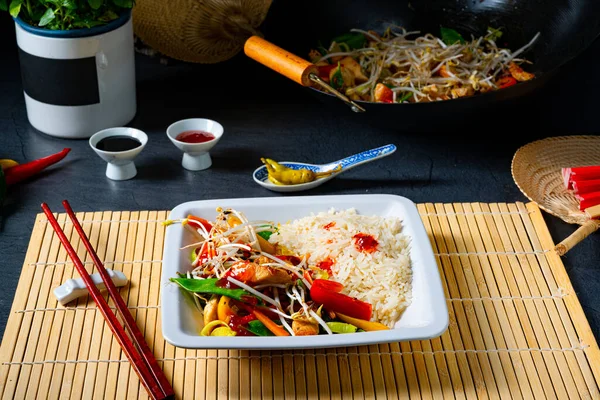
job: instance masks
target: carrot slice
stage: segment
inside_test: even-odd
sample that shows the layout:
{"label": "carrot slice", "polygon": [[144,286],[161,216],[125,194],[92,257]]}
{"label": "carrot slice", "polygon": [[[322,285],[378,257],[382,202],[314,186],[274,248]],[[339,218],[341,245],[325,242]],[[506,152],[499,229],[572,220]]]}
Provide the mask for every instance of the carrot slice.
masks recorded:
{"label": "carrot slice", "polygon": [[259,321],[263,323],[271,332],[277,336],[290,336],[289,332],[275,323],[265,315],[259,311],[253,309],[253,313]]}

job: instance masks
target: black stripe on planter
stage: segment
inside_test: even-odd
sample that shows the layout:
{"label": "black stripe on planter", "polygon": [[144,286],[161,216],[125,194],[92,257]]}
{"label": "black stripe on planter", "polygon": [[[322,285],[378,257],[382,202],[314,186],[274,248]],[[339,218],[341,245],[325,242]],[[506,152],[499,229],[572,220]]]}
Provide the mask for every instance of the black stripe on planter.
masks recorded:
{"label": "black stripe on planter", "polygon": [[100,103],[99,91],[95,57],[91,57],[75,59],[52,59],[36,56],[19,49],[20,64],[23,89],[28,96],[40,102],[47,104],[65,106],[80,106]]}

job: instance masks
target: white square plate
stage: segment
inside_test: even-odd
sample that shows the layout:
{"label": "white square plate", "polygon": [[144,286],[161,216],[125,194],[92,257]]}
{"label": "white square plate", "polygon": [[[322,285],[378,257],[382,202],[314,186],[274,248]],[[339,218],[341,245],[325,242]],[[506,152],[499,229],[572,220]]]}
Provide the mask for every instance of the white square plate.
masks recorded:
{"label": "white square plate", "polygon": [[231,207],[243,212],[249,220],[269,220],[283,223],[333,208],[337,210],[355,208],[360,215],[396,216],[401,219],[403,227],[402,233],[410,238],[410,254],[413,277],[412,288],[412,301],[392,330],[387,330],[346,334],[280,337],[199,337],[202,319],[199,312],[188,301],[177,285],[168,280],[172,277],[176,277],[178,272],[187,272],[189,263],[188,253],[178,249],[191,242],[191,235],[179,224],[167,226],[161,281],[162,332],[165,339],[175,346],[186,348],[221,349],[274,349],[317,348],[364,345],[379,343],[429,339],[441,335],[447,328],[449,319],[447,306],[436,261],[430,242],[415,204],[406,198],[392,195],[343,195],[337,196],[271,197],[265,198],[228,199],[186,202],[177,206],[171,211],[169,219],[185,218],[189,213],[214,221],[217,207]]}

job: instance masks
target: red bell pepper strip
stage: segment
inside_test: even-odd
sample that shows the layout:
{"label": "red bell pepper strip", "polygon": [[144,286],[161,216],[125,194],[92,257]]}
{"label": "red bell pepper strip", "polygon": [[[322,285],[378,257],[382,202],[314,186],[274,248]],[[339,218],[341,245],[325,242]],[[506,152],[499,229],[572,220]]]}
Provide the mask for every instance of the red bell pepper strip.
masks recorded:
{"label": "red bell pepper strip", "polygon": [[187,217],[188,221],[190,221],[195,224],[204,226],[204,227],[209,233],[212,229],[212,224],[208,221],[205,219],[192,215],[188,215]]}
{"label": "red bell pepper strip", "polygon": [[507,76],[500,78],[497,83],[500,89],[501,88],[506,88],[515,85],[517,82],[517,80],[511,76]]}
{"label": "red bell pepper strip", "polygon": [[339,292],[343,289],[343,285],[335,281],[319,279],[315,279],[310,290],[310,295],[313,301],[322,305],[328,310],[344,314],[354,318],[370,321],[372,314],[372,305]]}
{"label": "red bell pepper strip", "polygon": [[33,176],[48,167],[56,163],[64,158],[70,152],[71,148],[66,148],[59,152],[24,164],[18,165],[8,168],[4,171],[6,185],[12,185]]}

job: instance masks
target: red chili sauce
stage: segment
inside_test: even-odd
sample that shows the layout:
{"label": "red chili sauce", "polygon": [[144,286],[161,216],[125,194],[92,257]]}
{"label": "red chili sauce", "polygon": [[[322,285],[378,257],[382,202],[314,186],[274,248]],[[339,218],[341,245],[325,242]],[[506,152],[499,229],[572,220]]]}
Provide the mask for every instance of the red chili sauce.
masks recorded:
{"label": "red chili sauce", "polygon": [[231,316],[228,324],[231,329],[236,332],[237,336],[256,336],[252,332],[248,331],[245,327],[246,327],[249,321],[256,319],[255,315],[249,315],[241,317],[242,316]]}
{"label": "red chili sauce", "polygon": [[190,131],[185,131],[176,136],[176,140],[187,143],[202,143],[210,141],[216,138],[212,133],[199,130],[188,130]]}
{"label": "red chili sauce", "polygon": [[317,265],[317,267],[330,273],[332,273],[331,267],[334,263],[334,261],[330,258],[329,257],[324,260],[319,262]]}
{"label": "red chili sauce", "polygon": [[378,243],[376,239],[371,235],[363,233],[359,233],[353,236],[355,248],[359,251],[369,253],[374,253],[377,249]]}
{"label": "red chili sauce", "polygon": [[333,221],[329,223],[324,226],[323,229],[328,230],[329,230],[337,224]]}

